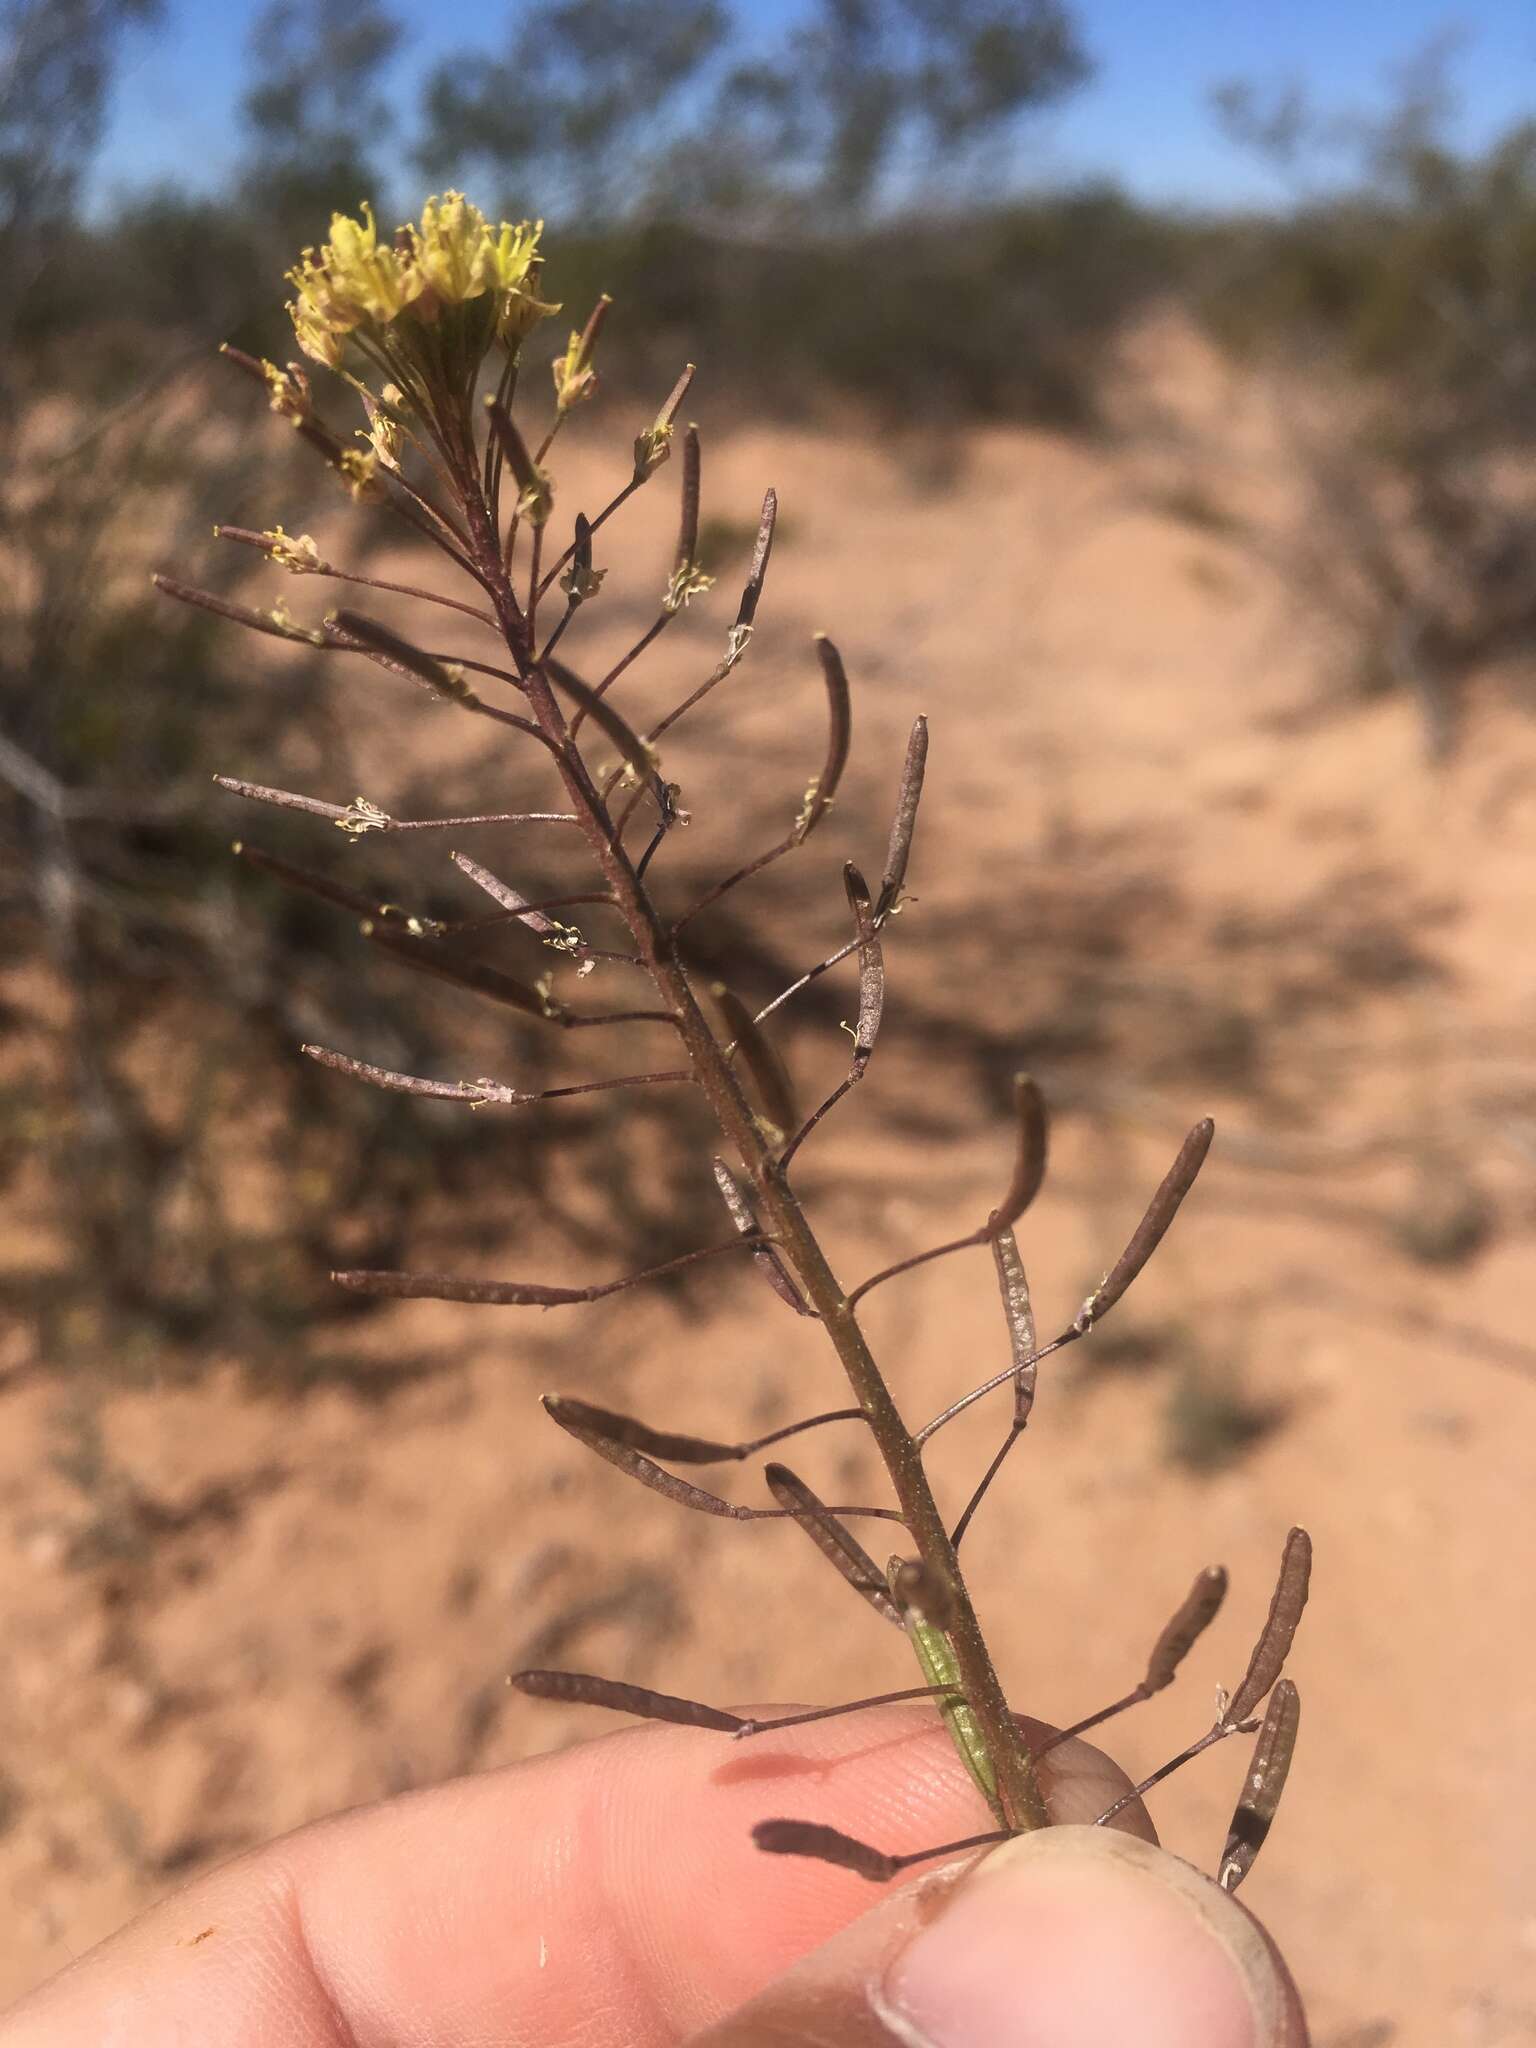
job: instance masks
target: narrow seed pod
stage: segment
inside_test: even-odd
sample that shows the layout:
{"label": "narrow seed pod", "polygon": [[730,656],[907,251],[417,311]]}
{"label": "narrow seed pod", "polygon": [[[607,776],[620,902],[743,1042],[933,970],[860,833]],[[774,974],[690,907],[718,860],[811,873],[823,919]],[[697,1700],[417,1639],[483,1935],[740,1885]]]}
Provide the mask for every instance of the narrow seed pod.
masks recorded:
{"label": "narrow seed pod", "polygon": [[[664,1277],[703,1261],[742,1249],[739,1236],[723,1244],[702,1247],[638,1272],[579,1288],[572,1288],[520,1282],[465,1279],[455,1275],[381,1270],[353,1270],[332,1273],[335,1282],[359,1292],[401,1298],[436,1298],[490,1305],[540,1306],[545,1308],[594,1302]],[[553,1090],[549,1094],[561,1094],[572,1091]]]}
{"label": "narrow seed pod", "polygon": [[315,1044],[302,1044],[299,1050],[318,1064],[382,1089],[424,1097],[467,1102],[475,1106],[486,1104],[518,1106],[537,1100],[535,1096],[520,1092],[507,1085],[484,1079],[471,1082],[446,1082],[433,1080],[379,1067]]}
{"label": "narrow seed pod", "polygon": [[542,937],[558,936],[563,929],[542,911],[530,906],[530,901],[471,858],[455,851],[451,856],[453,862],[467,877],[528,928]]}
{"label": "narrow seed pod", "polygon": [[1210,1566],[1199,1573],[1184,1600],[1162,1630],[1151,1651],[1141,1689],[1147,1696],[1160,1691],[1171,1683],[1181,1663],[1220,1610],[1228,1588],[1228,1574],[1223,1566]]}
{"label": "narrow seed pod", "polygon": [[919,715],[912,728],[904,762],[881,887],[875,906],[875,918],[882,923],[899,905],[907,869],[924,779],[928,747],[928,725],[925,717]]}
{"label": "narrow seed pod", "polygon": [[263,612],[156,572],[150,579],[154,587],[162,593],[184,603],[272,637],[322,647],[327,644],[324,633],[295,625],[279,612]]}
{"label": "narrow seed pod", "polygon": [[650,748],[610,704],[560,660],[546,656],[541,665],[553,683],[581,709],[598,726],[617,749],[636,780],[648,786],[664,817],[670,815],[671,805]]}
{"label": "narrow seed pod", "polygon": [[769,489],[765,494],[757,536],[735,623],[736,632],[751,631],[762,592],[770,559],[777,514],[777,499],[775,490]]}
{"label": "narrow seed pod", "polygon": [[351,807],[338,805],[321,799],[221,775],[216,775],[212,778],[216,786],[231,794],[253,801],[322,817],[334,823],[349,819],[352,814]]}
{"label": "narrow seed pod", "polygon": [[711,992],[757,1091],[760,1109],[784,1136],[799,1127],[800,1120],[788,1071],[766,1034],[755,1022],[748,1007],[724,983],[712,983]]}
{"label": "narrow seed pod", "polygon": [[1152,1257],[1197,1177],[1214,1137],[1214,1122],[1207,1117],[1196,1124],[1187,1135],[1174,1163],[1160,1185],[1124,1252],[1104,1280],[1084,1301],[1071,1327],[1075,1333],[1083,1334],[1118,1302]]}
{"label": "narrow seed pod", "polygon": [[[775,1293],[800,1316],[815,1319],[816,1313],[805,1300],[776,1249],[766,1244],[752,1253],[753,1263],[762,1273]],[[715,1180],[734,1223],[743,1235],[756,1233],[759,1227],[757,1217],[745,1192],[730,1171],[724,1160],[716,1157],[712,1163]]]}
{"label": "narrow seed pod", "polygon": [[531,1669],[510,1674],[509,1686],[529,1697],[605,1708],[647,1719],[735,1734],[750,1725],[739,1716],[696,1702],[625,1683],[570,1671]]}
{"label": "narrow seed pod", "polygon": [[[281,528],[272,532],[250,529],[221,523],[213,528],[215,538],[229,541],[261,552],[270,559],[278,559],[280,552],[293,545],[295,537],[282,537]],[[316,553],[314,567],[329,567],[320,563]]]}
{"label": "narrow seed pod", "polygon": [[389,666],[420,681],[440,697],[473,707],[480,701],[465,682],[460,671],[420,649],[382,624],[358,612],[343,607],[332,614],[327,622],[334,632],[365,651],[385,661]]}
{"label": "narrow seed pod", "polygon": [[307,378],[297,365],[289,365],[285,372],[227,343],[219,347],[219,355],[260,386],[272,407],[283,415],[303,439],[318,450],[330,463],[339,468],[346,450],[342,441],[313,416]]}
{"label": "narrow seed pod", "polygon": [[335,1270],[330,1276],[333,1282],[353,1292],[392,1299],[438,1299],[478,1305],[554,1307],[581,1304],[593,1298],[593,1291],[511,1281],[481,1280],[444,1273],[364,1269]]}
{"label": "narrow seed pod", "polygon": [[954,1598],[952,1586],[940,1577],[924,1559],[892,1558],[888,1569],[888,1581],[893,1598],[904,1621],[910,1615],[941,1631],[948,1631],[954,1616]]}
{"label": "narrow seed pod", "polygon": [[536,527],[545,524],[552,508],[552,494],[548,478],[538,470],[516,423],[505,407],[495,397],[486,397],[485,408],[497,443],[518,487],[518,507],[520,514]]}
{"label": "narrow seed pod", "polygon": [[373,945],[409,965],[508,1006],[530,1016],[553,1020],[563,1014],[561,1007],[502,970],[474,960],[459,959],[435,944],[374,926],[364,929],[363,936]]}
{"label": "narrow seed pod", "polygon": [[1311,1539],[1303,1528],[1292,1528],[1285,1542],[1278,1577],[1266,1620],[1256,1643],[1245,1676],[1230,1699],[1223,1722],[1229,1726],[1243,1722],[1250,1715],[1280,1677],[1308,1598],[1312,1553]]}
{"label": "narrow seed pod", "polygon": [[644,1486],[677,1503],[717,1517],[744,1520],[758,1519],[760,1511],[730,1503],[671,1475],[638,1450],[601,1430],[587,1426],[572,1410],[573,1404],[556,1396],[544,1396],[543,1405],[553,1420],[583,1445]]}
{"label": "narrow seed pod", "polygon": [[765,1469],[765,1480],[776,1502],[807,1533],[848,1584],[860,1593],[883,1617],[901,1627],[904,1619],[873,1559],[841,1525],[831,1511],[801,1479],[782,1464],[770,1463]]}
{"label": "narrow seed pod", "polygon": [[230,849],[243,862],[294,889],[321,899],[363,918],[377,917],[382,909],[377,898],[347,886],[319,873],[302,868],[282,858],[238,840]]}
{"label": "narrow seed pod", "polygon": [[883,955],[867,883],[856,866],[849,861],[844,868],[845,887],[856,924],[859,956],[859,1007],[853,1054],[852,1073],[855,1078],[861,1076],[871,1057],[883,1014],[885,984]]}
{"label": "narrow seed pod", "polygon": [[848,757],[851,740],[851,698],[846,674],[839,652],[826,634],[816,634],[815,643],[827,692],[829,724],[827,752],[822,772],[810,788],[793,832],[796,843],[802,842],[819,823],[834,800]]}
{"label": "narrow seed pod", "polygon": [[1281,1678],[1274,1687],[1218,1867],[1217,1883],[1225,1890],[1233,1893],[1245,1878],[1270,1830],[1288,1775],[1299,1728],[1300,1694],[1292,1681]]}
{"label": "narrow seed pod", "polygon": [[670,1462],[702,1464],[741,1460],[747,1453],[747,1444],[727,1444],[676,1433],[656,1430],[632,1418],[570,1396],[547,1395],[542,1402],[550,1416],[574,1434],[580,1431]]}
{"label": "narrow seed pod", "polygon": [[1027,1422],[1036,1392],[1037,1363],[1034,1355],[1037,1347],[1035,1324],[1026,1273],[1012,1229],[1002,1229],[990,1238],[1010,1340],[1015,1369],[1015,1393],[1014,1428],[1021,1431]]}
{"label": "narrow seed pod", "polygon": [[895,1858],[826,1825],[790,1819],[770,1819],[757,1823],[751,1831],[756,1847],[769,1853],[806,1857],[849,1870],[874,1883],[887,1883],[901,1867]]}
{"label": "narrow seed pod", "polygon": [[696,373],[696,366],[690,363],[685,366],[650,427],[642,431],[636,439],[633,483],[637,485],[647,479],[670,455],[675,419]]}
{"label": "narrow seed pod", "polygon": [[988,1218],[988,1235],[1011,1229],[1035,1199],[1043,1182],[1047,1162],[1048,1124],[1043,1096],[1032,1076],[1020,1073],[1014,1076],[1013,1089],[1018,1141],[1012,1176],[1001,1202]]}
{"label": "narrow seed pod", "polygon": [[674,562],[674,575],[683,575],[696,566],[697,560],[701,499],[701,444],[697,427],[690,425],[684,432],[680,500],[679,530]]}

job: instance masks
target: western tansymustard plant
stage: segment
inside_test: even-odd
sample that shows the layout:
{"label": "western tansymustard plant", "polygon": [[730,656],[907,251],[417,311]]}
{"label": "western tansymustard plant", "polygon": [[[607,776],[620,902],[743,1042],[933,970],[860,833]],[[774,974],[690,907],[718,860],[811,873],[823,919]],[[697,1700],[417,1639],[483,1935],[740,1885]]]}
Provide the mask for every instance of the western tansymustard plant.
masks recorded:
{"label": "western tansymustard plant", "polygon": [[[824,760],[781,837],[681,908],[663,907],[659,856],[684,813],[659,745],[747,656],[773,544],[777,500],[768,492],[747,580],[717,665],[676,705],[644,731],[619,707],[625,673],[711,581],[699,563],[700,455],[697,430],[679,426],[691,365],[635,441],[631,472],[607,505],[553,549],[550,450],[565,418],[594,395],[605,298],[555,361],[553,406],[535,444],[518,424],[522,343],[556,309],[541,297],[540,227],[492,222],[454,192],[383,242],[371,212],[333,219],[329,241],[290,272],[292,325],[303,353],[347,384],[365,414],[358,446],[320,418],[307,371],[228,353],[356,496],[386,505],[463,573],[466,595],[455,598],[338,569],[307,535],[222,529],[294,576],[333,578],[435,604],[486,637],[479,653],[429,650],[372,616],[344,608],[308,623],[280,604],[254,610],[162,576],[163,591],[267,634],[375,662],[540,752],[558,797],[551,810],[403,820],[363,797],[344,804],[221,776],[234,795],[310,813],[349,835],[548,823],[574,830],[591,867],[557,897],[531,901],[481,862],[456,853],[457,867],[497,905],[495,912],[456,927],[383,907],[365,890],[246,847],[246,859],[356,915],[366,936],[402,961],[563,1030],[648,1024],[670,1033],[677,1055],[663,1068],[546,1092],[665,1085],[696,1087],[713,1113],[726,1154],[713,1165],[732,1231],[649,1272],[577,1287],[426,1272],[342,1271],[339,1284],[372,1295],[548,1307],[591,1301],[705,1258],[745,1257],[795,1315],[819,1322],[849,1381],[852,1404],[734,1444],[669,1432],[570,1396],[545,1398],[553,1422],[636,1481],[681,1505],[730,1519],[791,1518],[882,1620],[910,1636],[922,1683],[888,1698],[931,1699],[995,1821],[976,1844],[1048,1824],[1034,1750],[1009,1706],[962,1573],[958,1550],[988,1487],[1030,1420],[1038,1367],[1109,1314],[1154,1252],[1201,1168],[1213,1135],[1209,1120],[1195,1124],[1124,1252],[1060,1334],[1039,1342],[1015,1228],[1042,1185],[1048,1147],[1044,1101],[1031,1079],[1017,1079],[1015,1165],[997,1206],[970,1231],[846,1288],[834,1273],[796,1191],[791,1168],[804,1140],[861,1079],[875,1050],[885,1001],[884,933],[902,900],[927,762],[927,722],[913,725],[879,885],[845,867],[850,939],[757,1013],[690,967],[687,929],[701,910],[804,844],[834,804],[850,749],[852,696],[839,652],[823,635],[815,643],[828,712]],[[992,1256],[1012,1352],[1007,1365],[916,1430],[904,1419],[858,1320],[863,1297],[920,1264],[973,1247]],[[1306,1598],[1311,1544],[1291,1531],[1273,1604],[1247,1672],[1206,1733],[1142,1787],[1229,1734],[1260,1728],[1254,1766],[1218,1868],[1223,1884],[1238,1883],[1268,1825],[1294,1742],[1299,1702],[1281,1669]],[[682,478],[679,543],[651,625],[597,682],[586,681],[557,652],[579,610],[602,592],[597,536],[676,451]],[[799,1433],[839,1423],[867,1429],[890,1482],[892,1505],[830,1506],[782,1462],[764,1469],[769,1506],[731,1504],[670,1469],[748,1458]],[[800,1116],[771,1038],[770,1018],[805,985],[849,956],[857,960],[858,1010],[847,1075],[810,1116]],[[513,1676],[523,1693],[603,1705],[739,1738],[877,1702],[764,1721],[585,1674],[537,1670]],[[549,975],[526,982],[464,942],[494,923],[531,932],[581,974],[621,961],[644,977],[649,996],[611,1009],[572,1003]],[[925,1447],[958,1414],[1007,1387],[1014,1403],[1001,1446],[958,1515],[939,1503],[925,1467]],[[1139,1684],[1057,1742],[1161,1691],[1222,1602],[1226,1573],[1208,1567],[1157,1639]],[[894,1855],[798,1817],[763,1821],[755,1833],[763,1849],[825,1858],[877,1880],[960,1843]],[[328,1047],[306,1046],[310,1057],[370,1085],[475,1104],[520,1105],[538,1098],[497,1079],[441,1080],[385,1070]],[[555,912],[600,905],[623,921],[628,950],[597,948]],[[883,1570],[848,1530],[855,1518],[895,1524],[902,1549]]]}

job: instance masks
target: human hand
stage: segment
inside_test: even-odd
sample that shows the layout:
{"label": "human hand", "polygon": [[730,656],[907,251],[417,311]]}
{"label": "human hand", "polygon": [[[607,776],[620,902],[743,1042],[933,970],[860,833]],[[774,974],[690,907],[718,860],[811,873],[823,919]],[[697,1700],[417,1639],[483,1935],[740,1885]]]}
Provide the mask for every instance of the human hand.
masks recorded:
{"label": "human hand", "polygon": [[[988,1825],[945,1734],[929,1714],[906,1708],[874,1711],[736,1745],[690,1730],[651,1726],[314,1824],[175,1892],[0,2019],[0,2048],[562,2048],[1080,2048],[1306,2048],[1297,1994],[1267,1937],[1241,1905],[1151,1842],[1146,1817],[1130,1807],[1121,1830],[1062,1825],[883,1891],[823,1864],[758,1852],[749,1829],[771,1814],[813,1818],[894,1850],[955,1838]],[[1088,1822],[1126,1788],[1120,1772],[1086,1743],[1058,1747],[1040,1765],[1051,1812],[1062,1822]]]}

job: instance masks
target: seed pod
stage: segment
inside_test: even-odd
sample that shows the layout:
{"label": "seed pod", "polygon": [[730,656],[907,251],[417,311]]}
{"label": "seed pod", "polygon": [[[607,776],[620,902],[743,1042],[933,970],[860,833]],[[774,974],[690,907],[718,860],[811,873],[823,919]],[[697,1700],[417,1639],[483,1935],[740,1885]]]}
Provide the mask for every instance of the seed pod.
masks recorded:
{"label": "seed pod", "polygon": [[327,643],[324,633],[301,627],[289,620],[283,611],[263,612],[156,572],[150,579],[155,588],[174,599],[264,634],[292,642],[301,642],[323,648]]}
{"label": "seed pod", "polygon": [[634,446],[635,461],[633,483],[638,484],[646,480],[670,455],[675,419],[696,373],[696,366],[689,362],[684,368],[652,424],[637,437]]}
{"label": "seed pod", "polygon": [[875,1562],[838,1521],[816,1494],[783,1464],[771,1463],[765,1469],[765,1480],[776,1502],[806,1532],[843,1578],[886,1619],[902,1626],[902,1616]]}
{"label": "seed pod", "polygon": [[777,499],[775,490],[769,489],[765,494],[757,536],[735,623],[736,632],[749,632],[753,626],[768,568],[777,516]]}
{"label": "seed pod", "polygon": [[681,1505],[718,1517],[742,1520],[758,1519],[759,1511],[726,1501],[667,1472],[637,1449],[607,1433],[605,1428],[588,1426],[580,1414],[581,1405],[555,1396],[544,1396],[543,1405],[553,1420],[581,1443],[644,1486]]}
{"label": "seed pod", "polygon": [[1084,1333],[1117,1303],[1154,1254],[1198,1175],[1214,1135],[1214,1122],[1206,1117],[1192,1128],[1122,1255],[1098,1288],[1085,1299],[1071,1327],[1078,1334]]}
{"label": "seed pod", "polygon": [[530,1669],[511,1674],[508,1682],[512,1687],[530,1697],[606,1708],[648,1719],[736,1734],[748,1724],[740,1717],[699,1702],[671,1696],[625,1683],[568,1671]]}
{"label": "seed pod", "polygon": [[332,614],[326,623],[336,632],[393,668],[426,684],[437,696],[472,707],[480,702],[455,666],[442,662],[373,619],[345,607]]}
{"label": "seed pod", "polygon": [[593,1299],[592,1291],[531,1283],[463,1278],[454,1274],[378,1269],[350,1269],[333,1271],[331,1281],[353,1292],[383,1298],[448,1300],[477,1305],[552,1307],[573,1305]]}
{"label": "seed pod", "polygon": [[1014,1102],[1018,1131],[1017,1151],[1012,1175],[1003,1199],[988,1221],[988,1234],[1012,1228],[1034,1200],[1042,1184],[1047,1163],[1048,1127],[1044,1098],[1032,1076],[1017,1073],[1013,1083]]}
{"label": "seed pod", "polygon": [[1275,1685],[1255,1747],[1244,1787],[1236,1806],[1218,1869],[1217,1883],[1228,1893],[1236,1890],[1249,1871],[1270,1830],[1287,1778],[1298,1734],[1300,1709],[1299,1692],[1292,1681],[1282,1678]]}
{"label": "seed pod", "polygon": [[[761,1271],[776,1294],[800,1316],[816,1319],[816,1312],[807,1304],[775,1248],[768,1244],[752,1252],[753,1263]],[[744,1235],[758,1232],[758,1221],[747,1196],[723,1160],[717,1157],[712,1163],[715,1180],[737,1229]]]}
{"label": "seed pod", "polygon": [[810,788],[794,830],[797,843],[805,839],[830,808],[846,766],[851,740],[851,698],[846,674],[839,652],[826,634],[816,634],[815,643],[827,692],[829,724],[827,752],[822,772]]}
{"label": "seed pod", "polygon": [[876,920],[881,923],[898,907],[901,898],[923,785],[928,747],[928,727],[926,717],[918,716],[912,728],[904,762],[881,887],[875,906]]}
{"label": "seed pod", "polygon": [[855,1078],[861,1076],[872,1054],[882,1018],[885,986],[883,956],[867,884],[856,866],[849,861],[844,868],[845,887],[856,924],[859,955],[859,1008],[854,1047],[852,1072]]}
{"label": "seed pod", "polygon": [[495,397],[487,397],[486,410],[494,436],[518,486],[518,512],[535,528],[547,523],[553,504],[552,490],[548,477],[538,470],[518,428],[510,413]]}
{"label": "seed pod", "polygon": [[364,928],[363,935],[369,942],[407,964],[532,1016],[547,1019],[562,1015],[559,1007],[514,977],[479,961],[457,958],[437,944],[372,926]]}
{"label": "seed pod", "polygon": [[679,531],[674,561],[674,574],[685,574],[697,564],[701,498],[701,445],[697,427],[690,425],[684,433],[680,505]]}
{"label": "seed pod", "polygon": [[1289,1532],[1283,1551],[1277,1582],[1267,1617],[1253,1651],[1247,1671],[1228,1704],[1224,1720],[1229,1727],[1247,1719],[1280,1676],[1308,1598],[1312,1551],[1309,1533],[1298,1527]]}
{"label": "seed pod", "polygon": [[772,1043],[740,998],[722,982],[711,984],[711,991],[756,1089],[761,1110],[784,1137],[797,1128],[800,1121],[788,1072]]}
{"label": "seed pod", "polygon": [[596,724],[617,749],[636,781],[648,785],[664,816],[670,813],[670,802],[650,748],[610,704],[564,663],[547,655],[540,664],[550,680]]}
{"label": "seed pod", "polygon": [[1150,1654],[1141,1690],[1148,1695],[1161,1691],[1172,1682],[1178,1668],[1194,1644],[1214,1619],[1222,1604],[1228,1588],[1228,1574],[1223,1566],[1210,1566],[1200,1572],[1184,1600],[1161,1632]]}
{"label": "seed pod", "polygon": [[1007,1323],[1015,1371],[1015,1396],[1014,1429],[1021,1430],[1027,1422],[1035,1396],[1037,1374],[1035,1325],[1026,1273],[1013,1231],[1004,1228],[990,1238]]}
{"label": "seed pod", "polygon": [[771,1819],[757,1823],[752,1830],[754,1843],[765,1852],[810,1858],[855,1872],[872,1883],[887,1883],[901,1867],[895,1858],[826,1825],[790,1819]]}
{"label": "seed pod", "polygon": [[455,865],[474,883],[535,934],[546,938],[559,936],[563,928],[539,909],[530,907],[530,900],[502,881],[482,865],[462,853],[454,852],[451,857]]}
{"label": "seed pod", "polygon": [[[338,826],[352,817],[354,807],[337,805],[323,800],[296,793],[221,775],[212,778],[217,787],[246,799],[325,818]],[[385,819],[386,828],[391,821]]]}
{"label": "seed pod", "polygon": [[231,847],[237,858],[258,870],[269,874],[289,887],[329,902],[362,918],[379,916],[381,907],[376,898],[238,840]]}
{"label": "seed pod", "polygon": [[525,1105],[538,1098],[487,1078],[469,1082],[439,1081],[384,1068],[315,1044],[302,1044],[299,1050],[318,1064],[385,1090],[429,1098],[467,1102],[476,1107],[491,1104],[508,1107]]}
{"label": "seed pod", "polygon": [[598,1438],[674,1463],[705,1464],[740,1460],[746,1453],[745,1445],[727,1444],[681,1434],[655,1430],[635,1419],[570,1396],[549,1395],[543,1398],[546,1409],[562,1427],[583,1433],[581,1440]]}

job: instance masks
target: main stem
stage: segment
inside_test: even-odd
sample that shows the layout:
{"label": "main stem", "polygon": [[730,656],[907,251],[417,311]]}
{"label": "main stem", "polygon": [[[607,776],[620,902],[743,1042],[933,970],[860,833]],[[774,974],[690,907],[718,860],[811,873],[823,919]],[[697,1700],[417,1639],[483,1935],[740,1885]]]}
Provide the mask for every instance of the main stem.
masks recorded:
{"label": "main stem", "polygon": [[918,1447],[894,1402],[844,1291],[695,996],[648,892],[627,857],[602,798],[573,744],[548,681],[531,659],[525,623],[502,563],[498,537],[483,495],[466,421],[464,446],[456,463],[473,551],[539,727],[555,745],[555,761],[586,838],[628,926],[635,946],[676,1024],[692,1068],[724,1135],[736,1150],[748,1174],[765,1229],[789,1261],[825,1328],[875,1440],[918,1554],[953,1594],[953,1616],[948,1631],[964,1694],[981,1731],[995,1775],[997,1818],[1018,1833],[1045,1826],[1049,1821],[1032,1761],[996,1673]]}

